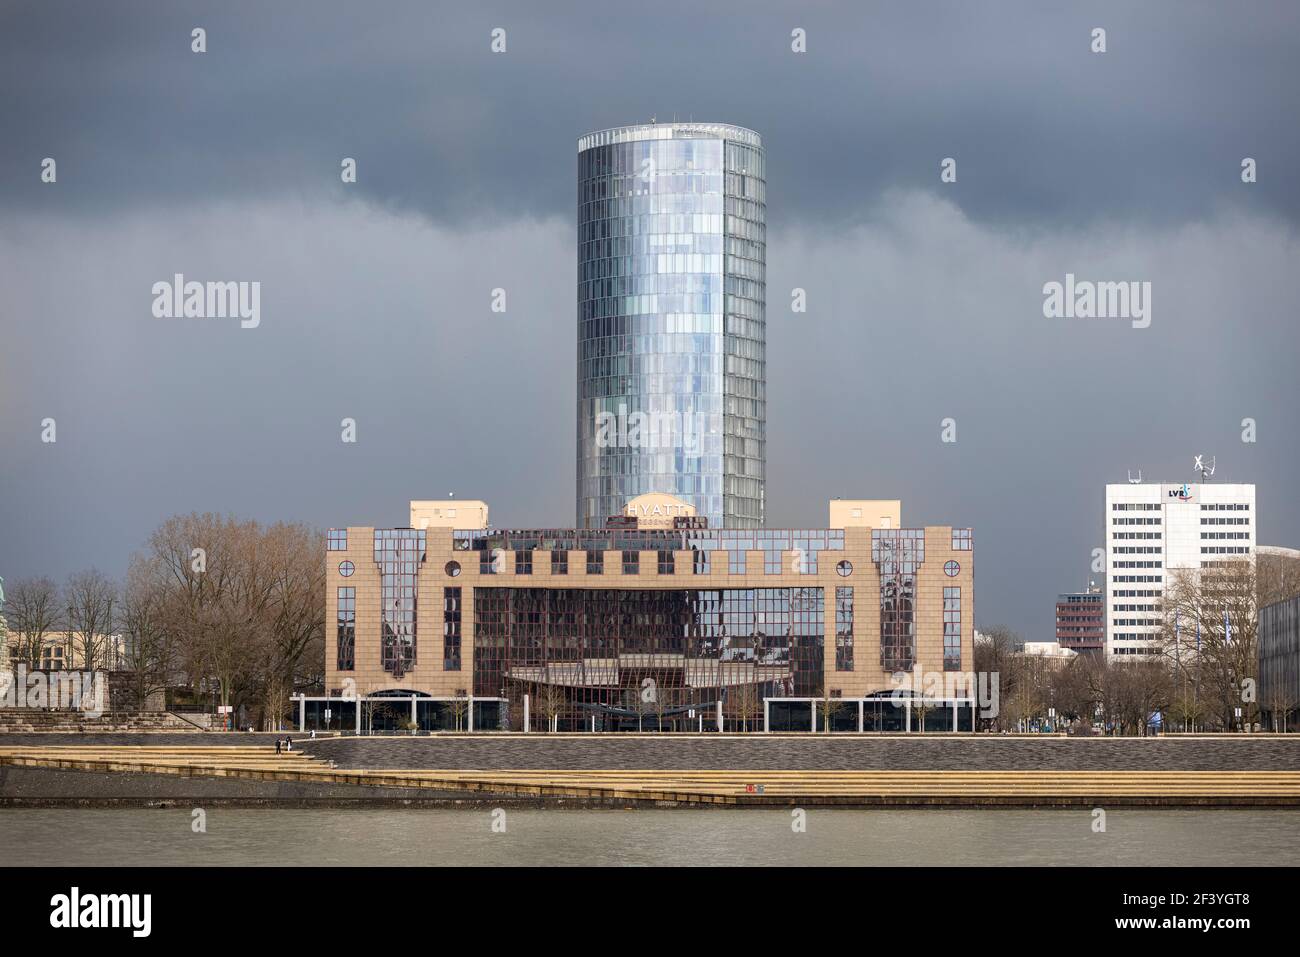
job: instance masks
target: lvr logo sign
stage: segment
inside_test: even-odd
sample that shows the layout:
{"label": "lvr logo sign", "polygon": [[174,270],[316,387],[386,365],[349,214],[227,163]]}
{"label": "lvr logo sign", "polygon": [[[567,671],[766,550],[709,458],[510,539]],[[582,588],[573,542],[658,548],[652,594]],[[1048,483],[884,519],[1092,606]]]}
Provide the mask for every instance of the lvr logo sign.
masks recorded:
{"label": "lvr logo sign", "polygon": [[1184,502],[1191,501],[1192,497],[1192,492],[1190,487],[1187,483],[1183,483],[1180,487],[1176,487],[1168,489],[1168,496]]}

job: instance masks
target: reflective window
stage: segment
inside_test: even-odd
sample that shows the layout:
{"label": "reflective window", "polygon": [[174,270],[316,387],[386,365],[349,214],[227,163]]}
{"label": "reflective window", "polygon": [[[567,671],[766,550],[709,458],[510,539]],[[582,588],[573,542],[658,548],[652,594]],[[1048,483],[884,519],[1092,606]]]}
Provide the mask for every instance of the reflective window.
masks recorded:
{"label": "reflective window", "polygon": [[352,671],[355,667],[355,631],[356,589],[350,585],[337,588],[336,623],[336,653],[337,671]]}
{"label": "reflective window", "polygon": [[854,608],[853,597],[854,589],[850,587],[837,587],[835,591],[836,597],[836,671],[854,671]]}
{"label": "reflective window", "polygon": [[955,577],[960,573],[961,567],[959,563],[953,560],[950,560],[944,563],[944,572],[949,577]]}
{"label": "reflective window", "polygon": [[944,602],[944,671],[961,671],[961,587],[947,586],[943,588]]}
{"label": "reflective window", "polygon": [[351,577],[355,569],[353,562],[346,560],[339,564],[338,568],[339,572],[342,577]]}
{"label": "reflective window", "polygon": [[912,671],[916,649],[916,597],[917,577],[924,558],[924,529],[872,529],[872,557],[880,576],[880,652],[882,669],[891,673]]}
{"label": "reflective window", "polygon": [[329,529],[327,535],[327,550],[331,551],[342,550],[346,550],[347,546],[347,529]]}
{"label": "reflective window", "polygon": [[461,627],[462,623],[461,610],[461,589],[457,587],[445,587],[444,592],[444,650],[443,671],[461,671]]}
{"label": "reflective window", "polygon": [[374,534],[374,557],[381,576],[380,600],[381,620],[381,666],[396,677],[400,677],[413,667],[416,660],[418,567],[425,559],[426,532],[421,529],[375,529]]}
{"label": "reflective window", "polygon": [[564,729],[587,730],[594,715],[599,730],[613,730],[662,721],[664,729],[696,727],[686,712],[694,705],[708,710],[721,699],[729,727],[761,727],[763,697],[822,697],[824,692],[824,588],[649,589],[474,588],[472,598],[474,621],[474,695],[510,697],[512,717],[522,717],[522,695],[530,694],[533,702],[550,701]]}

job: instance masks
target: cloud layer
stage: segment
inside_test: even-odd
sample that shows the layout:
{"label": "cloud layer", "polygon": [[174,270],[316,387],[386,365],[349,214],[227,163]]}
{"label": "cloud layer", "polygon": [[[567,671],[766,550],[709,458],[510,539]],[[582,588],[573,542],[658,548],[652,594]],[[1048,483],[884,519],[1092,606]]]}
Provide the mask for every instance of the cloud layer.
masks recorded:
{"label": "cloud layer", "polygon": [[[1218,455],[1219,479],[1258,482],[1261,542],[1300,545],[1300,510],[1294,502],[1297,321],[1300,130],[1300,10],[1291,4],[1119,3],[709,4],[676,0],[615,11],[589,3],[385,4],[381,15],[363,6],[312,2],[89,5],[58,0],[4,5],[0,26],[0,576],[61,575],[92,564],[116,574],[161,518],[191,508],[331,524],[402,524],[410,497],[484,497],[499,525],[569,524],[573,519],[575,138],[588,130],[671,116],[734,122],[762,132],[768,152],[769,517],[772,525],[820,525],[830,496],[902,497],[906,521],[976,527],[980,626],[1004,620],[1037,639],[1050,636],[1055,593],[1084,585],[1102,529],[1102,485],[1140,467],[1147,478],[1188,479],[1194,453]],[[1043,318],[1042,285],[1065,277],[1152,282],[1153,325]],[[262,282],[262,323],[153,319],[151,285],[179,272],[192,279]],[[1240,182],[1243,156],[1259,160],[1259,183]],[[339,182],[342,157],[357,158],[358,183]],[[958,182],[939,184],[942,158],[957,158]],[[1108,53],[1089,53],[1090,30],[1107,29]],[[338,441],[343,417],[357,419],[358,444]],[[790,30],[807,30],[808,54],[790,53]],[[192,27],[208,30],[208,53],[190,52]],[[492,28],[507,29],[508,53],[489,52]],[[40,161],[58,159],[58,183],[40,182]],[[807,289],[808,313],[789,311],[792,288]],[[1258,420],[1258,444],[1239,441],[1245,417]],[[58,442],[40,443],[42,419],[57,420]],[[940,442],[942,419],[956,419],[958,442]],[[508,312],[488,310],[496,287],[507,289]]]}
{"label": "cloud layer", "polygon": [[[487,499],[497,525],[563,525],[573,522],[573,227],[559,219],[517,221],[481,229],[452,229],[357,202],[313,205],[292,201],[204,205],[163,217],[141,212],[96,222],[25,215],[0,227],[0,280],[10,293],[0,417],[9,479],[0,507],[4,571],[62,573],[91,563],[116,572],[157,522],[171,512],[207,509],[328,524],[403,524],[406,499],[450,495]],[[1082,585],[1101,532],[1101,486],[1139,467],[1148,478],[1188,479],[1193,453],[1218,454],[1222,479],[1258,481],[1265,541],[1300,541],[1300,514],[1289,501],[1287,483],[1300,466],[1286,407],[1298,343],[1290,290],[1278,280],[1300,267],[1300,247],[1288,225],[1239,213],[1176,228],[1099,226],[1069,236],[979,225],[941,195],[911,191],[886,194],[853,230],[774,230],[769,247],[769,515],[773,526],[820,525],[830,497],[900,497],[907,522],[975,526],[982,623],[1002,619],[1041,636],[1055,591]],[[1070,271],[1082,277],[1149,280],[1153,285],[1153,322],[1148,330],[1117,320],[1052,320],[1042,317],[1042,285]],[[151,285],[178,272],[189,278],[262,281],[262,326],[244,331],[236,320],[154,319]],[[1258,419],[1259,444],[1240,443],[1243,417]],[[809,312],[791,313],[789,290],[807,289]],[[491,289],[507,289],[507,313],[489,311]],[[358,444],[339,441],[344,417],[357,420]],[[58,442],[41,444],[39,423],[56,418]],[[957,443],[940,442],[941,420],[957,422]]]}

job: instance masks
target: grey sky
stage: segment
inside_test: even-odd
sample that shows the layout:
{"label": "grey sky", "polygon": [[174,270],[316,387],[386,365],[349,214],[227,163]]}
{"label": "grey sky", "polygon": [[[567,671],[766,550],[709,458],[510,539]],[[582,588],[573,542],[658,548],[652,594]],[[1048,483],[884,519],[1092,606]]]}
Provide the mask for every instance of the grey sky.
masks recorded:
{"label": "grey sky", "polygon": [[[1004,620],[1035,638],[1049,637],[1054,593],[1083,585],[1102,529],[1102,486],[1141,466],[1145,477],[1190,480],[1193,453],[1217,454],[1220,479],[1257,482],[1262,543],[1300,545],[1300,512],[1290,488],[1300,467],[1297,303],[1300,15],[1293,4],[1096,3],[808,4],[433,4],[151,4],[5,4],[0,16],[0,569],[6,579],[98,566],[115,575],[164,516],[194,509],[331,524],[402,524],[409,497],[484,497],[500,526],[572,523],[575,138],[592,129],[673,116],[738,123],[762,132],[768,153],[769,523],[821,525],[828,496],[902,497],[905,522],[975,526],[980,626]],[[150,286],[173,275],[262,282],[262,326],[152,318]],[[1042,286],[1065,276],[1153,282],[1153,325],[1043,319]],[[339,183],[341,157],[358,158],[359,183]],[[938,183],[942,157],[958,158],[958,183]],[[358,445],[339,443],[342,417],[358,419]],[[1240,183],[1241,157],[1259,160],[1259,183]],[[809,312],[789,313],[791,287],[808,289]],[[1093,26],[1107,28],[1109,53],[1088,52]],[[191,27],[208,29],[208,54],[190,53]],[[490,288],[509,291],[505,316],[488,311]],[[58,159],[58,184],[39,182],[42,157]],[[507,29],[508,53],[489,53],[489,30]],[[809,31],[806,56],[788,50],[793,27]],[[58,443],[40,443],[40,419],[58,420]],[[938,441],[943,417],[958,420],[958,443]],[[1240,421],[1258,420],[1259,443],[1242,444]]]}

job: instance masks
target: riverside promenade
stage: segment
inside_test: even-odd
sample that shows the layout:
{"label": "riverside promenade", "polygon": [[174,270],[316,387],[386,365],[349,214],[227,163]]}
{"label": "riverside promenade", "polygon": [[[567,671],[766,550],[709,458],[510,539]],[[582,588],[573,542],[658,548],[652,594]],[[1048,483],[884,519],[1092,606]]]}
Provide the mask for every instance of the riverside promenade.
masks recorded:
{"label": "riverside promenade", "polygon": [[1006,806],[1129,805],[1166,806],[1300,806],[1300,737],[1258,735],[1144,738],[1069,738],[1044,736],[676,735],[491,734],[302,739],[296,736],[294,753],[276,755],[273,734],[132,734],[94,735],[0,735],[0,805],[125,803],[202,799],[260,804],[369,803],[459,804],[497,801],[560,805],[748,806],[781,804]]}

